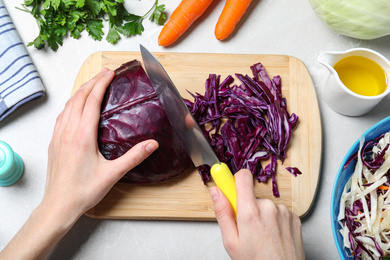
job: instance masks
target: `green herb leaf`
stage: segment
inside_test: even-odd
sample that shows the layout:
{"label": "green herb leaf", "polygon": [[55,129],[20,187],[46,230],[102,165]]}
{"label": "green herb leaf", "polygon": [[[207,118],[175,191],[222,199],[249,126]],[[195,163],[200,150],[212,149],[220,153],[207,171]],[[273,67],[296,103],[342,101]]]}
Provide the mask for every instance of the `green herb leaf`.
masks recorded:
{"label": "green herb leaf", "polygon": [[28,46],[32,46],[32,44],[35,48],[39,49],[39,50],[44,48],[45,46],[45,40],[47,40],[42,37],[43,36],[39,36],[32,42],[28,43],[27,47]]}
{"label": "green herb leaf", "polygon": [[54,27],[54,31],[53,29],[55,36],[60,36],[62,38],[66,35],[67,31],[67,30],[66,26],[59,26],[55,28]]}
{"label": "green herb leaf", "polygon": [[128,37],[141,34],[144,30],[144,28],[142,24],[143,18],[143,17],[131,14],[125,19],[130,22],[128,22],[123,25],[118,27],[118,31],[124,35]]}
{"label": "green herb leaf", "polygon": [[50,6],[54,8],[54,10],[57,10],[61,2],[61,0],[47,0],[43,3],[43,7],[46,9],[50,7]]}
{"label": "green herb leaf", "polygon": [[104,34],[102,29],[103,27],[102,21],[97,19],[91,19],[86,21],[86,29],[90,36],[95,40],[101,40],[103,35]]}
{"label": "green herb leaf", "polygon": [[165,10],[165,5],[158,5],[160,6],[156,6],[155,10],[153,12],[150,17],[150,19],[153,23],[154,22],[159,25],[164,25],[166,21],[166,17],[167,18],[164,12]]}
{"label": "green herb leaf", "polygon": [[71,36],[72,37],[76,39],[80,38],[81,34],[81,33],[85,28],[86,27],[82,24],[77,24],[73,30],[72,30],[70,34]]}
{"label": "green herb leaf", "polygon": [[29,6],[36,0],[25,0],[25,3],[23,3],[27,6]]}
{"label": "green herb leaf", "polygon": [[120,36],[116,29],[112,27],[111,26],[106,37],[106,40],[111,43],[114,44],[118,43],[117,42],[120,38]]}
{"label": "green herb leaf", "polygon": [[108,1],[109,0],[104,0],[104,2],[106,9],[105,9],[108,14],[109,12],[112,16],[116,16],[117,13],[116,10],[117,3]]}
{"label": "green herb leaf", "polygon": [[60,44],[62,47],[62,37],[57,36],[55,35],[51,35],[47,40],[48,45],[52,50],[56,51],[58,48]]}
{"label": "green herb leaf", "polygon": [[88,8],[91,13],[93,17],[97,17],[101,11],[100,1],[89,0],[85,0],[85,4],[87,8]]}
{"label": "green herb leaf", "polygon": [[85,0],[77,0],[77,1],[75,5],[76,8],[82,8],[85,4]]}
{"label": "green herb leaf", "polygon": [[68,18],[62,15],[57,16],[54,20],[54,23],[57,24],[62,25],[62,26],[66,24],[66,19]]}
{"label": "green herb leaf", "polygon": [[109,14],[109,19],[110,27],[117,27],[122,25],[126,18],[127,17],[130,15],[126,9],[123,5],[124,4],[118,4],[117,7],[117,11],[116,16],[110,15]]}
{"label": "green herb leaf", "polygon": [[76,23],[80,20],[83,21],[88,17],[88,13],[84,11],[85,12],[78,11],[74,11],[70,13],[67,20],[68,20],[68,22],[72,23]]}

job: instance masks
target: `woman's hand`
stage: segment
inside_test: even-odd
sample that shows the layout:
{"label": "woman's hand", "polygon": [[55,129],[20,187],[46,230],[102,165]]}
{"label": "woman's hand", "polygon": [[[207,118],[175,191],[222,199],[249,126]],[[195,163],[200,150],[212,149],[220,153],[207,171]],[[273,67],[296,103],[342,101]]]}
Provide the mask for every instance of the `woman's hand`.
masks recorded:
{"label": "woman's hand", "polygon": [[240,170],[235,176],[237,195],[237,217],[235,221],[233,210],[229,202],[223,193],[216,187],[211,188],[210,191],[214,204],[215,214],[220,227],[225,248],[232,259],[304,259],[304,252],[301,229],[301,222],[297,215],[288,210],[284,205],[276,205],[270,200],[256,198],[253,186],[253,177],[249,170]]}
{"label": "woman's hand", "polygon": [[99,151],[97,140],[101,104],[107,87],[114,77],[114,72],[104,68],[100,73],[80,88],[67,103],[62,113],[58,116],[49,150],[49,159],[45,192],[42,203],[60,207],[64,213],[77,218],[98,203],[124,174],[147,158],[158,146],[156,141],[150,140],[139,143],[118,159],[110,161],[105,159]]}

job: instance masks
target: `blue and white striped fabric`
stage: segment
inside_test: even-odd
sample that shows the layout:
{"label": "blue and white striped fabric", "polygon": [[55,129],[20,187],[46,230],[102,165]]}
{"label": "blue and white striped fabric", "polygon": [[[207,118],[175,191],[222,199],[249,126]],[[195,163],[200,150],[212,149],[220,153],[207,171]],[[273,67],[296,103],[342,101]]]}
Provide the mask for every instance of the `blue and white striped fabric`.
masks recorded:
{"label": "blue and white striped fabric", "polygon": [[45,95],[45,90],[37,71],[18,33],[15,28],[2,0],[0,0],[0,122],[16,109],[22,105],[34,99],[41,97]]}

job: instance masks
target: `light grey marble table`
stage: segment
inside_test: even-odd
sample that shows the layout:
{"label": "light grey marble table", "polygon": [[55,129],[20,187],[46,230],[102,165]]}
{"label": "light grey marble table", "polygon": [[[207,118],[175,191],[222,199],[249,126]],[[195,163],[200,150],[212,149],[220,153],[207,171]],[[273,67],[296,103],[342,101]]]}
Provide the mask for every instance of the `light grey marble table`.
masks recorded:
{"label": "light grey marble table", "polygon": [[[246,15],[237,32],[231,40],[222,43],[214,38],[214,27],[225,1],[216,1],[206,13],[205,18],[196,23],[179,43],[169,49],[157,46],[157,38],[161,28],[145,20],[145,33],[140,36],[122,40],[114,46],[104,41],[98,42],[92,40],[84,33],[80,40],[66,39],[57,52],[46,50],[39,51],[29,46],[28,50],[41,76],[48,95],[43,99],[29,103],[17,111],[0,124],[0,139],[8,142],[22,158],[26,168],[24,175],[18,183],[6,188],[0,187],[0,250],[4,247],[19,229],[42,198],[45,183],[47,152],[56,118],[69,98],[76,75],[83,62],[88,56],[97,51],[138,51],[139,42],[152,51],[261,54],[282,54],[294,56],[305,63],[312,77],[318,96],[322,120],[323,134],[323,149],[321,175],[315,203],[309,215],[303,219],[303,236],[307,259],[339,259],[332,235],[330,221],[330,198],[334,179],[340,163],[353,142],[369,127],[390,114],[390,97],[386,97],[372,112],[360,117],[347,117],[336,113],[325,104],[319,89],[326,72],[315,58],[322,52],[332,50],[340,51],[355,47],[367,47],[375,50],[390,58],[390,36],[368,41],[354,39],[336,34],[317,18],[307,0],[254,0],[251,11]],[[51,253],[50,259],[229,259],[223,247],[218,223],[210,222],[99,220],[82,217]],[[22,0],[3,0],[25,44],[31,41],[38,35],[37,25],[30,15],[14,8],[22,4]],[[153,0],[134,1],[128,0],[126,6],[141,13],[152,4]],[[178,4],[179,0],[159,1],[165,3],[170,14]]]}

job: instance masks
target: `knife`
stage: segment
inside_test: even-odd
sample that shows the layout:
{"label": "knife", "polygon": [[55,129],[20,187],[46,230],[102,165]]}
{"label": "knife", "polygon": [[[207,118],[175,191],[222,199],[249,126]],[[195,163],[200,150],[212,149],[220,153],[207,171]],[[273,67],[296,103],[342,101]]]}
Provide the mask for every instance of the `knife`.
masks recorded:
{"label": "knife", "polygon": [[145,69],[160,102],[165,110],[169,120],[183,144],[186,151],[192,160],[195,166],[198,166],[206,164],[211,166],[211,175],[215,183],[222,191],[228,199],[236,215],[236,200],[237,198],[235,186],[235,180],[230,170],[226,164],[220,162],[201,130],[199,126],[191,114],[172,81],[158,60],[144,47],[140,44],[140,49]]}

